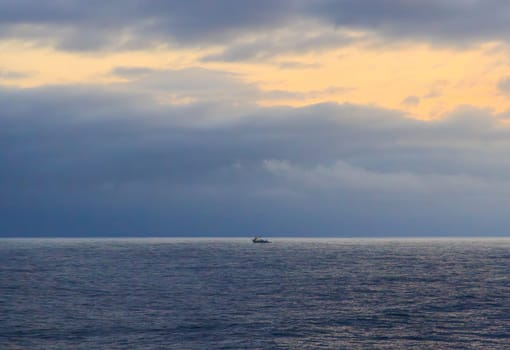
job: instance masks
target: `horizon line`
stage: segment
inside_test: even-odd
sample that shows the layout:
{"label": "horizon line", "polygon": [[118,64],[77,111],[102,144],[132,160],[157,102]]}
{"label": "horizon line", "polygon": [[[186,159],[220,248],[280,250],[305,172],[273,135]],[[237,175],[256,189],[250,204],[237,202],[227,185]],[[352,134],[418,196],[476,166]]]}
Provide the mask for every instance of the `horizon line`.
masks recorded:
{"label": "horizon line", "polygon": [[[312,239],[323,240],[396,240],[487,240],[510,239],[510,235],[502,235],[498,236],[263,236],[270,239],[285,240],[305,239],[308,240]],[[223,240],[234,239],[238,240],[243,239],[250,239],[254,236],[166,236],[24,236],[0,236],[0,240],[53,240],[57,239],[70,240],[88,239],[107,240],[118,240],[141,239],[153,240],[158,239],[200,240]]]}

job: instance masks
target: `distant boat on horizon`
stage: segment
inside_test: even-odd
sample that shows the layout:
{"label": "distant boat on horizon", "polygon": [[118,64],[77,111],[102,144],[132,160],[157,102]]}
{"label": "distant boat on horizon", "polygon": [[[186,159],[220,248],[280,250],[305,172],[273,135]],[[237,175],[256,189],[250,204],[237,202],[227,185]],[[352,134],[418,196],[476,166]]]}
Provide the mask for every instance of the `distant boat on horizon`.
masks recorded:
{"label": "distant boat on horizon", "polygon": [[253,238],[252,241],[254,243],[272,243],[269,240],[263,239],[257,236],[258,237]]}

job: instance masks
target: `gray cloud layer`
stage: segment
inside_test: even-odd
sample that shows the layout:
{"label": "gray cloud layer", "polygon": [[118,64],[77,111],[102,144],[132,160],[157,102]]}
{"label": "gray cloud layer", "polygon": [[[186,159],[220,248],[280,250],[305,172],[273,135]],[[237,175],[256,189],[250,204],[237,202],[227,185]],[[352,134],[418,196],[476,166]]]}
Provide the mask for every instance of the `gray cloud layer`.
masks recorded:
{"label": "gray cloud layer", "polygon": [[[394,40],[422,40],[437,44],[465,45],[490,40],[507,40],[510,30],[510,3],[502,0],[403,1],[399,0],[370,1],[348,0],[324,0],[310,1],[298,0],[266,1],[206,0],[172,1],[153,0],[91,1],[14,1],[0,0],[0,36],[26,38],[70,50],[124,49],[145,47],[160,43],[175,45],[221,44],[232,45],[225,52],[207,58],[233,60],[272,56],[281,52],[292,52],[294,47],[306,46],[308,50],[343,45],[352,39],[339,34],[331,33],[331,28],[356,29],[372,32],[376,37]],[[302,23],[317,24],[317,28],[330,28],[310,36],[310,29]],[[282,35],[278,33],[287,28],[298,28],[299,33]]]}
{"label": "gray cloud layer", "polygon": [[147,96],[94,87],[63,87],[18,90],[0,89],[0,208],[4,216],[0,226],[0,235],[160,235],[249,235],[262,232],[272,235],[401,235],[504,234],[510,222],[506,210],[509,204],[510,183],[507,178],[510,163],[505,160],[510,149],[510,130],[498,124],[498,117],[484,111],[464,107],[439,122],[424,122],[407,119],[398,112],[353,105],[322,104],[303,108],[223,108],[222,102],[176,106],[155,104]]}
{"label": "gray cloud layer", "polygon": [[379,1],[335,0],[325,0],[310,4],[309,11],[329,20],[337,25],[371,30],[381,35],[394,39],[412,39],[425,40],[437,43],[462,44],[479,41],[490,40],[507,40],[509,31],[510,4],[502,0],[459,0],[443,1],[439,0],[423,1],[388,0]]}

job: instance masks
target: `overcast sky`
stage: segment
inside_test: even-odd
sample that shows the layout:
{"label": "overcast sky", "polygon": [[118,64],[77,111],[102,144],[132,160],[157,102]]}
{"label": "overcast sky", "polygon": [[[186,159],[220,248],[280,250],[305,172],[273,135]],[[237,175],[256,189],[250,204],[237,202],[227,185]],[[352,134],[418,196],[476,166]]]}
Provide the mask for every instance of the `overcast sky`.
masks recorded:
{"label": "overcast sky", "polygon": [[508,235],[510,226],[510,3],[501,0],[403,1],[282,0],[278,1],[199,0],[177,1],[149,0],[95,1],[0,1],[0,236],[351,236],[483,236]]}

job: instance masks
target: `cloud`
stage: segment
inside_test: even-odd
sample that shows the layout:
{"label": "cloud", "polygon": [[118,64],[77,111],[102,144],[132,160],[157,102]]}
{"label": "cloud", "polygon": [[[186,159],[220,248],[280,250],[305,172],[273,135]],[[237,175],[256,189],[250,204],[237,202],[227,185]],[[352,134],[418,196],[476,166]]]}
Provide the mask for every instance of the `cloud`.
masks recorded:
{"label": "cloud", "polygon": [[419,40],[441,45],[445,44],[452,45],[457,47],[487,41],[507,40],[509,31],[507,23],[510,18],[510,4],[504,1],[498,0],[483,1],[479,0],[455,0],[446,2],[437,0],[429,1],[412,1],[388,0],[368,3],[354,0],[335,1],[331,0],[320,0],[307,5],[307,13],[311,13],[332,23],[339,27],[355,28],[372,32],[383,38],[394,40]]}
{"label": "cloud", "polygon": [[284,69],[313,69],[320,68],[322,64],[316,63],[306,63],[291,61],[286,61],[278,63],[279,68]]}
{"label": "cloud", "polygon": [[324,50],[346,46],[362,39],[360,35],[337,30],[333,28],[319,26],[317,23],[309,23],[303,24],[299,24],[273,30],[268,30],[254,35],[242,36],[230,42],[220,53],[210,54],[202,58],[203,62],[214,61],[228,61],[232,62],[254,60],[267,60],[279,55],[300,54],[305,54],[311,52],[319,52]]}
{"label": "cloud", "polygon": [[432,90],[427,93],[427,94],[423,96],[423,98],[430,99],[440,97],[443,95],[437,90]]}
{"label": "cloud", "polygon": [[156,70],[150,68],[144,67],[124,67],[120,66],[122,67],[117,67],[113,69],[111,73],[114,75],[128,79],[139,78],[150,74],[156,72]]}
{"label": "cloud", "polygon": [[409,106],[418,106],[420,103],[420,98],[416,96],[407,96],[401,103],[402,105]]}
{"label": "cloud", "polygon": [[403,171],[391,172],[367,169],[362,167],[352,165],[343,161],[338,161],[330,165],[317,165],[310,168],[292,164],[286,161],[272,160],[265,160],[264,167],[272,174],[283,177],[288,185],[301,189],[305,188],[311,191],[354,190],[366,193],[376,191],[386,193],[409,193],[426,195],[433,191],[439,194],[446,192],[467,193],[483,193],[491,190],[491,185],[484,179],[479,177],[461,174],[432,174]]}
{"label": "cloud", "polygon": [[176,104],[188,104],[192,103],[224,105],[228,105],[235,110],[237,105],[254,105],[258,99],[262,96],[262,92],[253,84],[244,83],[241,76],[231,72],[194,67],[182,69],[148,69],[132,67],[117,67],[110,73],[127,78],[128,82],[121,84],[117,84],[117,87],[146,94],[150,94],[163,103]]}
{"label": "cloud", "polygon": [[134,0],[102,2],[95,0],[85,3],[74,0],[63,2],[44,0],[35,2],[31,1],[0,1],[0,26],[4,37],[18,37],[48,42],[64,50],[117,50],[146,47],[161,43],[208,43],[236,36],[241,32],[282,25],[294,14],[294,1],[283,1],[276,3],[264,0],[248,4],[230,0],[223,0],[212,2],[202,0],[178,1],[164,1],[156,0],[146,1]]}
{"label": "cloud", "polygon": [[218,103],[234,105],[254,105],[259,101],[295,100],[312,99],[334,95],[345,94],[355,89],[351,87],[333,86],[322,89],[303,91],[273,90],[261,90],[258,86],[244,82],[241,76],[230,72],[194,67],[179,70],[163,69],[158,70],[139,67],[116,67],[110,73],[128,79],[128,83],[116,85],[132,90],[136,90],[146,93],[150,93],[158,97],[163,102],[173,103],[177,101],[208,103]]}
{"label": "cloud", "polygon": [[502,78],[498,83],[498,88],[501,92],[506,94],[510,93],[510,77],[504,77],[506,78]]}
{"label": "cloud", "polygon": [[12,80],[24,78],[30,76],[30,74],[26,72],[14,71],[10,70],[0,69],[0,81],[5,80]]}
{"label": "cloud", "polygon": [[[385,41],[421,41],[439,45],[451,45],[458,47],[484,42],[507,41],[510,4],[501,0],[404,1],[392,0],[369,2],[350,0],[322,0],[312,1],[296,0],[241,2],[232,0],[206,1],[202,0],[176,1],[153,0],[149,1],[132,0],[101,2],[94,0],[86,3],[74,0],[64,2],[45,0],[27,1],[0,1],[0,35],[5,38],[20,39],[73,51],[124,50],[151,47],[163,44],[173,46],[224,46],[220,53],[207,56],[205,60],[221,60],[234,61],[264,58],[295,52],[297,50],[314,51],[366,40],[367,36],[374,36]],[[360,36],[350,36],[345,33],[365,33]]]}
{"label": "cloud", "polygon": [[5,218],[0,224],[1,235],[77,235],[100,234],[247,235],[259,230],[280,235],[290,234],[375,235],[471,234],[504,233],[509,223],[507,213],[510,184],[507,178],[510,167],[504,160],[510,150],[510,130],[488,111],[464,106],[440,121],[428,122],[409,119],[399,112],[364,106],[324,104],[298,108],[242,106],[236,109],[222,107],[222,101],[181,105],[157,104],[145,94],[116,87],[54,87],[28,89],[0,89],[0,162],[0,206]]}
{"label": "cloud", "polygon": [[273,90],[263,91],[259,92],[260,98],[264,100],[288,100],[286,99],[297,100],[312,99],[319,98],[327,96],[334,95],[344,94],[354,90],[354,88],[334,86],[329,87],[324,89],[316,90],[311,90],[303,92],[297,92],[281,90]]}

